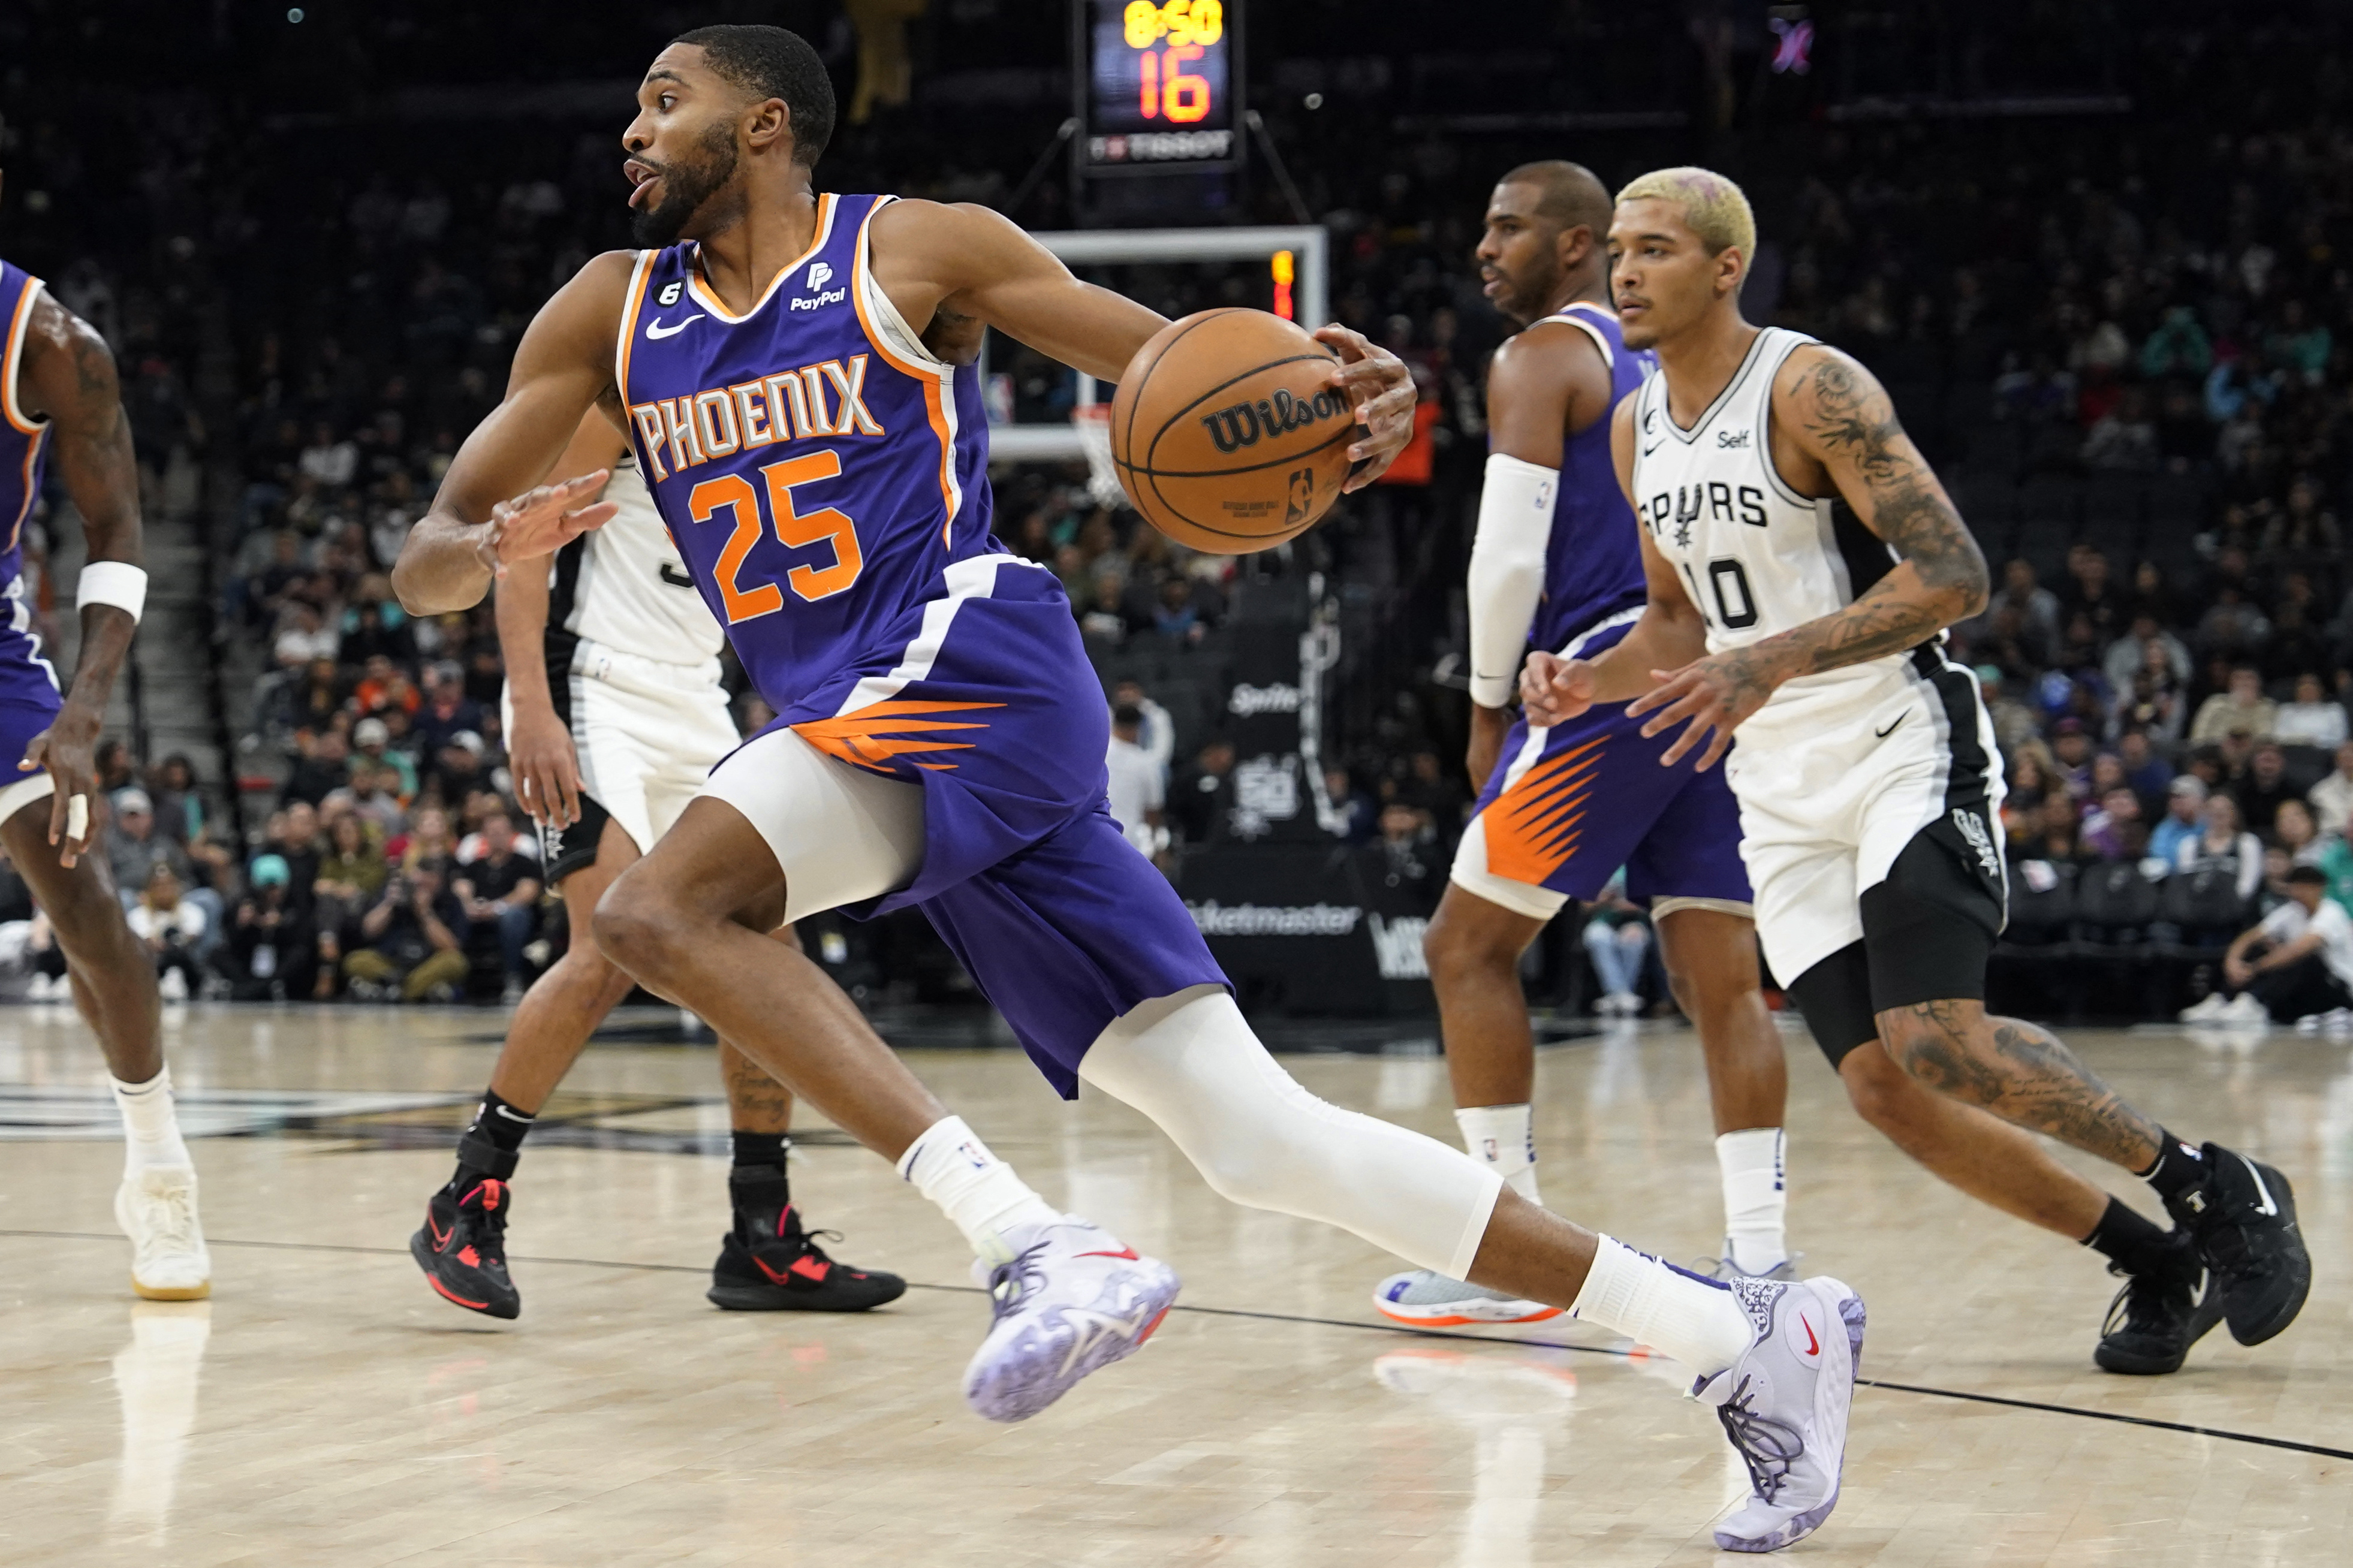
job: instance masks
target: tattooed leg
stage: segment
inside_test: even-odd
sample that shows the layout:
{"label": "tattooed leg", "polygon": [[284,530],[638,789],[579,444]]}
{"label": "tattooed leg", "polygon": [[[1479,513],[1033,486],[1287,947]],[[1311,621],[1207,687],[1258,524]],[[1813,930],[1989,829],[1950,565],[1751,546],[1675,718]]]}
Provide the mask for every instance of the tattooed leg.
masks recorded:
{"label": "tattooed leg", "polygon": [[1978,1001],[1950,999],[1882,1011],[1876,1017],[1890,1056],[1911,1076],[1940,1092],[2137,1173],[2156,1160],[2161,1133],[2158,1124],[2131,1107],[2074,1058],[2058,1039],[2029,1022],[1989,1016]]}
{"label": "tattooed leg", "polygon": [[732,1130],[745,1132],[783,1133],[790,1131],[793,1100],[792,1093],[729,1042],[723,1040],[719,1048],[722,1071],[730,1108]]}

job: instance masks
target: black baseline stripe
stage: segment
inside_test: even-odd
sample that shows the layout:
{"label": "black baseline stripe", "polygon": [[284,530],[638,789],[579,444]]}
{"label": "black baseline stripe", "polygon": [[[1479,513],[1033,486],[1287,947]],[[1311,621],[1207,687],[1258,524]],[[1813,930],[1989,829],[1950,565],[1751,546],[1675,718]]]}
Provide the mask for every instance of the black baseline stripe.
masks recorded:
{"label": "black baseline stripe", "polygon": [[[2168,1431],[2353,1461],[2353,1451],[2295,1440],[2049,1403],[1860,1377],[1857,1385],[1892,1392],[1995,1405]],[[1514,1338],[1392,1323],[1326,1319],[1295,1314],[1179,1304],[1170,1310],[1194,1315],[1335,1328],[1414,1338],[1565,1352],[1630,1360],[1629,1350],[1558,1341]],[[208,1247],[406,1258],[406,1248],[319,1243],[207,1238]],[[699,1275],[708,1272],[703,1267],[602,1259],[511,1255],[511,1262]],[[0,1227],[0,1237],[119,1243],[125,1239],[118,1234]],[[980,1287],[908,1282],[911,1289],[969,1295],[984,1294]]]}

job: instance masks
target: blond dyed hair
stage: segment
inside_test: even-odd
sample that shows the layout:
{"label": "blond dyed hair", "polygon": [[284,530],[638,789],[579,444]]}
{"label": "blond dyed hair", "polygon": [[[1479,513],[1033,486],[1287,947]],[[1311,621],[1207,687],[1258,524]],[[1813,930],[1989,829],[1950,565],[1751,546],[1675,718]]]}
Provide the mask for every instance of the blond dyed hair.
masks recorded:
{"label": "blond dyed hair", "polygon": [[1619,191],[1615,201],[1620,205],[1635,200],[1660,199],[1676,206],[1684,221],[1713,255],[1736,247],[1746,262],[1754,258],[1757,240],[1753,211],[1743,191],[1735,182],[1713,171],[1692,165],[1656,170],[1638,177]]}

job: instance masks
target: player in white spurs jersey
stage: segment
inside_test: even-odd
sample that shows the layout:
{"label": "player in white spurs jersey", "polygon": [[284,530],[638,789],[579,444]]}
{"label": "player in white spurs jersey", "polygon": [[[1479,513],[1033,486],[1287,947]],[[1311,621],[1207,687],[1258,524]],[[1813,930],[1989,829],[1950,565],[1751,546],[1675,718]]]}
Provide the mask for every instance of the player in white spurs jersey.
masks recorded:
{"label": "player in white spurs jersey", "polygon": [[[503,718],[519,801],[541,826],[545,879],[564,888],[573,939],[565,955],[522,998],[481,1106],[459,1144],[458,1171],[434,1196],[410,1249],[435,1290],[454,1304],[495,1317],[514,1318],[521,1303],[502,1251],[522,1136],[596,1029],[633,987],[630,979],[601,954],[586,926],[606,888],[663,834],[739,740],[720,673],[723,635],[682,570],[665,526],[610,424],[592,414],[565,456],[564,472],[612,469],[602,499],[617,507],[612,521],[565,546],[543,571],[516,572],[501,580],[495,609],[508,675]],[[865,1310],[904,1292],[897,1276],[835,1264],[811,1238],[791,1197],[786,1169],[791,1093],[723,1039],[718,1054],[730,1104],[734,1159],[729,1183],[733,1218],[707,1295],[726,1310]]]}
{"label": "player in white spurs jersey", "polygon": [[[1985,1011],[1985,964],[2005,916],[1999,753],[1972,675],[1943,657],[1943,628],[1980,610],[1989,591],[1982,555],[1872,375],[1849,357],[1801,335],[1742,321],[1737,292],[1756,237],[1746,202],[1731,182],[1702,169],[1646,174],[1620,192],[1612,226],[1613,288],[1628,345],[1655,349],[1661,370],[1616,416],[1613,455],[1643,531],[1650,599],[1626,639],[1588,661],[1533,655],[1522,677],[1529,713],[1565,720],[1593,703],[1630,700],[1653,734],[1682,727],[1666,763],[1702,747],[1703,768],[1727,752],[1764,951],[1864,1115],[1938,1175],[1996,1206],[2098,1247],[2128,1277],[2095,1358],[2111,1372],[2168,1373],[2218,1317],[2251,1345],[2283,1331],[2300,1310],[2310,1275],[2284,1178],[2219,1146],[2186,1144],[2116,1096],[2044,1030]],[[2014,1126],[2045,1133],[2146,1177],[2178,1221],[2169,1235],[2060,1165]]]}

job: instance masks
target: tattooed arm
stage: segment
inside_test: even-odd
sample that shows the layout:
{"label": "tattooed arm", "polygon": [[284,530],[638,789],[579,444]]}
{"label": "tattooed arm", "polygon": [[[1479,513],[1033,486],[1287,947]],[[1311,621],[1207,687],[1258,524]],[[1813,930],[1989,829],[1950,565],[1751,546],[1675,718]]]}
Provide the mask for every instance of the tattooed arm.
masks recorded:
{"label": "tattooed arm", "polygon": [[[138,478],[129,421],[121,405],[114,354],[97,331],[43,292],[34,307],[19,371],[18,401],[26,413],[51,423],[52,461],[83,523],[88,560],[142,564],[143,553]],[[95,603],[80,612],[82,637],[75,677],[56,720],[28,744],[22,769],[46,768],[55,779],[49,841],[61,846],[60,862],[71,867],[87,842],[66,838],[70,800],[97,792],[94,753],[110,698],[137,626],[132,616],[121,607]]]}
{"label": "tattooed arm", "polygon": [[1772,394],[1773,447],[1769,457],[1801,494],[1842,496],[1866,527],[1894,548],[1899,562],[1883,578],[1844,608],[1746,647],[1727,650],[1678,669],[1630,707],[1630,713],[1652,715],[1643,732],[1655,735],[1681,720],[1687,727],[1661,759],[1672,764],[1705,739],[1703,769],[1722,757],[1736,727],[1759,709],[1779,685],[1794,677],[1831,670],[1909,649],[1984,608],[1990,585],[1984,558],[1943,488],[1901,426],[1885,391],[1866,370],[1839,351],[1810,344],[1790,353]]}

